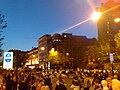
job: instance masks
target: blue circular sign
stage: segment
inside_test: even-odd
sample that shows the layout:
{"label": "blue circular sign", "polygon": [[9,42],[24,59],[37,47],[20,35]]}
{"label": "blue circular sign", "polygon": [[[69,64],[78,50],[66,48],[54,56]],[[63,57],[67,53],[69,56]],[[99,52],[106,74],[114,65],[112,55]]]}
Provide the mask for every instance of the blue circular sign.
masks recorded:
{"label": "blue circular sign", "polygon": [[6,57],[11,57],[11,55],[12,54],[8,53],[7,52]]}
{"label": "blue circular sign", "polygon": [[11,60],[12,59],[5,59],[5,60],[8,64]]}

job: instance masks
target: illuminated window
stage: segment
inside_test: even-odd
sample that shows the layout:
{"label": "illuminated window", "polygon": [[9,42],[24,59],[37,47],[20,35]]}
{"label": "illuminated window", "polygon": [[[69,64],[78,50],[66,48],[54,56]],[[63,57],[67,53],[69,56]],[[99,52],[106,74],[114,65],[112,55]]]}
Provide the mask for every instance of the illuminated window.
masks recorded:
{"label": "illuminated window", "polygon": [[67,35],[64,35],[64,37],[67,37]]}
{"label": "illuminated window", "polygon": [[62,40],[58,39],[54,39],[53,42],[60,42]]}

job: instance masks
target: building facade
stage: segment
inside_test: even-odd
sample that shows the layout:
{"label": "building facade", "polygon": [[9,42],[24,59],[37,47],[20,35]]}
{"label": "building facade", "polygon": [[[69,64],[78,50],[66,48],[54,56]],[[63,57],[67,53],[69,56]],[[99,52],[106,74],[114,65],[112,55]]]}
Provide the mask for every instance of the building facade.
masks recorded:
{"label": "building facade", "polygon": [[99,42],[104,42],[102,41],[109,42],[111,39],[111,44],[114,37],[118,32],[120,29],[120,2],[115,2],[115,0],[109,0],[105,3],[102,3],[101,8],[100,9],[96,9],[101,12],[102,12],[102,15],[98,21],[98,38]]}
{"label": "building facade", "polygon": [[38,54],[38,48],[32,48],[32,50],[28,51],[25,56],[25,67],[32,68],[38,68],[39,67]]}
{"label": "building facade", "polygon": [[48,65],[47,61],[48,53],[49,55],[49,50],[50,46],[49,46],[51,42],[51,35],[47,34],[38,39],[38,56],[39,64],[39,68],[46,69]]}
{"label": "building facade", "polygon": [[70,33],[64,33],[61,35],[56,33],[52,36],[53,35],[45,35],[40,38],[39,37],[38,44],[38,56],[40,64],[40,67],[44,67],[42,68],[46,69],[50,68],[51,65],[51,68],[60,68],[61,66],[65,68],[71,68],[84,67],[82,66],[87,65],[86,58],[82,56],[85,54],[85,49],[86,51],[87,46],[94,45],[95,45],[96,41],[96,39],[95,38],[89,39],[85,36],[79,36],[73,35]]}
{"label": "building facade", "polygon": [[13,52],[13,68],[18,69],[20,67],[24,66],[25,62],[26,61],[25,56],[27,53],[26,51],[16,50],[17,49],[12,49],[7,52]]}
{"label": "building facade", "polygon": [[[118,60],[116,52],[117,51],[116,48],[115,36],[119,33],[120,29],[120,0],[109,0],[105,3],[102,3],[100,8],[98,9],[97,10],[97,11],[102,12],[102,16],[100,18],[97,23],[98,25],[98,39],[99,43],[103,45],[104,46],[110,50],[107,51],[108,55],[107,53],[108,60],[107,60],[104,62],[109,61],[106,63],[104,63],[106,67],[107,64],[110,68],[112,63],[112,65],[113,66],[116,62],[116,60]],[[110,55],[109,57],[110,53],[111,54],[113,55],[113,59],[114,61],[111,61]],[[112,62],[111,64],[110,61]],[[109,68],[104,68],[107,69]]]}

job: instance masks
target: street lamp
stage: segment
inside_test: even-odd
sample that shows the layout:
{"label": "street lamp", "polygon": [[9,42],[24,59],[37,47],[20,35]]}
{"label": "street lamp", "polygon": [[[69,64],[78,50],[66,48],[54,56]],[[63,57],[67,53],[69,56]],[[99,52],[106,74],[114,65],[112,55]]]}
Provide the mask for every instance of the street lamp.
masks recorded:
{"label": "street lamp", "polygon": [[41,50],[44,51],[46,49],[43,47],[41,47]]}
{"label": "street lamp", "polygon": [[67,57],[69,54],[70,53],[66,53]]}
{"label": "street lamp", "polygon": [[115,22],[117,23],[120,22],[120,18],[115,18],[114,21]]}
{"label": "street lamp", "polygon": [[52,48],[49,53],[52,55],[50,56],[55,56],[59,53],[56,51],[55,52],[55,48]]}

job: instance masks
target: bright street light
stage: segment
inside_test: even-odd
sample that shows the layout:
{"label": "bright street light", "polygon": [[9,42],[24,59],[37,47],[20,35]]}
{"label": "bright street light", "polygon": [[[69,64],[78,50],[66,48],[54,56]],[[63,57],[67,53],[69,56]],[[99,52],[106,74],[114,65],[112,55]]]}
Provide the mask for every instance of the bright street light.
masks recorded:
{"label": "bright street light", "polygon": [[55,48],[53,48],[48,52],[52,55],[50,56],[55,56],[59,53],[56,51],[55,52]]}
{"label": "bright street light", "polygon": [[91,17],[91,19],[95,21],[99,20],[102,14],[101,12],[97,12],[97,11],[93,13]]}
{"label": "bright street light", "polygon": [[70,53],[66,53],[67,57],[69,54]]}
{"label": "bright street light", "polygon": [[117,23],[120,22],[120,18],[115,18],[114,21],[115,22]]}
{"label": "bright street light", "polygon": [[35,55],[31,55],[34,57],[35,57]]}
{"label": "bright street light", "polygon": [[43,47],[41,47],[41,50],[44,51],[46,49]]}

